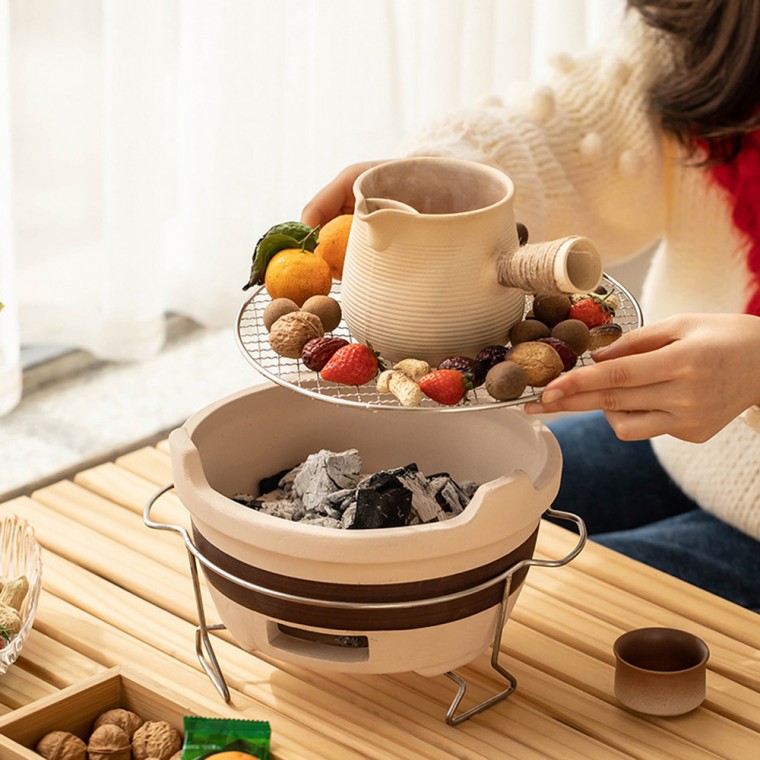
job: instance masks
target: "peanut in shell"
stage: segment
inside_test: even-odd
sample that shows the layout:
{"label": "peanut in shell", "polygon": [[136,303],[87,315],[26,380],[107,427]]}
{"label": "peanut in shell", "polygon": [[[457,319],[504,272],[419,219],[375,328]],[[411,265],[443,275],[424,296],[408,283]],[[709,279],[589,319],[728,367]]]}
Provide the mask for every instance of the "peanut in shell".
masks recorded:
{"label": "peanut in shell", "polygon": [[29,580],[23,575],[5,583],[0,593],[0,605],[6,605],[11,607],[18,611],[20,610],[29,588]]}
{"label": "peanut in shell", "polygon": [[417,383],[408,375],[403,372],[394,369],[388,380],[388,386],[391,393],[398,399],[402,406],[409,407],[419,406],[422,402],[423,394]]}
{"label": "peanut in shell", "polygon": [[20,616],[17,610],[9,605],[5,604],[0,604],[0,639],[9,640],[20,632],[22,623]]}

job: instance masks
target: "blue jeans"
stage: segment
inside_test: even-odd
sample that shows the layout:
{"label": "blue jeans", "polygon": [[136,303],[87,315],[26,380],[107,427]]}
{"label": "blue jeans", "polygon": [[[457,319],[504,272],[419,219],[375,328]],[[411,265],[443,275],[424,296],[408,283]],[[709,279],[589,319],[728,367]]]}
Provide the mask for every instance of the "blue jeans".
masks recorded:
{"label": "blue jeans", "polygon": [[575,513],[585,520],[591,538],[601,544],[754,611],[760,612],[760,543],[752,538],[702,510],[678,488],[659,464],[648,441],[624,442],[618,439],[601,412],[562,417],[548,424],[561,446],[564,461],[561,487],[553,508]]}

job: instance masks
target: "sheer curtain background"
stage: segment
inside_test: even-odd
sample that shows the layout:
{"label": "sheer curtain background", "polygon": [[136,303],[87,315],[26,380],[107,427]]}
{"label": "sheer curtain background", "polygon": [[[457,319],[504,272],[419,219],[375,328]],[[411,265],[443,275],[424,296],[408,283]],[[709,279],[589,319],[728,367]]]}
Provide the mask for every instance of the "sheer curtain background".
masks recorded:
{"label": "sheer curtain background", "polygon": [[19,345],[40,343],[78,346],[110,361],[140,361],[160,351],[165,335],[165,313],[173,310],[209,327],[232,327],[243,297],[253,243],[270,224],[298,217],[305,202],[346,164],[362,159],[398,155],[406,137],[426,121],[489,93],[505,94],[518,82],[541,80],[552,52],[577,50],[601,38],[620,15],[624,0],[128,0],[0,0],[0,300],[7,304],[0,317],[0,414],[9,411],[20,399]]}

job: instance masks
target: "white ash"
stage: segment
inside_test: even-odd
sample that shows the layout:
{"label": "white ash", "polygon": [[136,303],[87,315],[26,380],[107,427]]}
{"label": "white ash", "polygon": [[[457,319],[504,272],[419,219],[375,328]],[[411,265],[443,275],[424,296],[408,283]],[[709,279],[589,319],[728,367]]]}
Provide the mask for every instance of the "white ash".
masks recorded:
{"label": "white ash", "polygon": [[[236,494],[233,499],[249,507],[270,515],[303,523],[343,529],[408,525],[441,521],[461,513],[477,490],[477,484],[471,481],[456,482],[445,472],[425,477],[414,464],[361,477],[361,457],[355,448],[339,453],[323,450],[309,456],[306,460],[289,471],[261,480],[268,487],[276,487],[256,497],[250,494]],[[393,507],[395,498],[399,498],[399,509]],[[357,502],[360,510],[357,516]]]}
{"label": "white ash", "polygon": [[280,481],[281,488],[293,491],[288,495],[302,504],[307,511],[318,509],[326,496],[338,490],[353,488],[358,484],[361,478],[361,459],[356,448],[338,453],[322,450],[310,456]]}
{"label": "white ash", "polygon": [[344,529],[350,528],[353,524],[356,512],[356,502],[347,507],[343,514],[340,527]]}
{"label": "white ash", "polygon": [[335,528],[341,529],[343,526],[341,521],[330,517],[315,515],[308,515],[298,521],[304,524],[317,525],[322,527]]}

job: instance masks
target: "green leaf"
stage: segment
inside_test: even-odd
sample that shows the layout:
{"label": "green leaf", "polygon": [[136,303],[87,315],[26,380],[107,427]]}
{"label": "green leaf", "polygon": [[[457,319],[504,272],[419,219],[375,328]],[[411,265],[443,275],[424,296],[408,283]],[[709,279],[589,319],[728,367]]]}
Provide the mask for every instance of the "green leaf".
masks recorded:
{"label": "green leaf", "polygon": [[[300,222],[290,221],[275,225],[266,232],[264,238],[274,234],[283,234],[288,235],[295,239],[299,244],[311,235],[314,231],[311,227]],[[313,250],[313,247],[308,249]]]}

